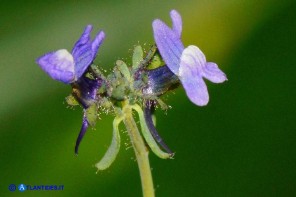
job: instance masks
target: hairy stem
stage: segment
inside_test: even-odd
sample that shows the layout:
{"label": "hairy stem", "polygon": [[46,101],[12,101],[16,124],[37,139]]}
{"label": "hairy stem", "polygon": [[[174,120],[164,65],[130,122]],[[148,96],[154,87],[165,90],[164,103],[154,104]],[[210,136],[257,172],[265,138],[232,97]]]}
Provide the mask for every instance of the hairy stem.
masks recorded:
{"label": "hairy stem", "polygon": [[121,104],[123,104],[123,110],[124,118],[123,120],[129,134],[135,153],[140,173],[142,187],[143,195],[145,197],[154,197],[154,190],[152,177],[151,170],[149,162],[148,154],[149,154],[148,150],[147,150],[141,135],[140,134],[136,124],[132,115],[132,109],[128,103],[128,101],[125,101]]}

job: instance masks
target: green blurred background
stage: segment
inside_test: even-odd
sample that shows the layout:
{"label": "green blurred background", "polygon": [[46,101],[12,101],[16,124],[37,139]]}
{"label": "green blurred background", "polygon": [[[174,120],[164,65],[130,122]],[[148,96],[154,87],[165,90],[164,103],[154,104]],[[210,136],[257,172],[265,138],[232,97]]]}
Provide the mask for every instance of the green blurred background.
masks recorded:
{"label": "green blurred background", "polygon": [[[132,57],[130,50],[137,43],[154,43],[151,24],[153,19],[160,18],[170,24],[169,11],[174,8],[180,12],[183,18],[183,40],[185,45],[193,44],[199,46],[207,56],[208,60],[218,63],[221,69],[227,74],[229,81],[223,84],[208,84],[210,95],[210,101],[207,107],[197,107],[190,102],[181,88],[170,94],[164,98],[173,108],[166,113],[157,111],[157,129],[170,147],[176,154],[174,160],[162,160],[150,153],[153,177],[157,196],[296,196],[296,145],[295,103],[296,43],[296,1],[261,0],[234,0],[156,1],[115,1],[1,1],[0,12],[0,133],[0,196],[141,196],[140,180],[133,150],[123,145],[118,158],[108,170],[96,174],[95,164],[104,154],[111,140],[112,116],[102,115],[96,129],[90,129],[81,144],[79,157],[74,156],[74,145],[81,125],[82,108],[68,109],[64,99],[71,91],[70,87],[50,79],[35,63],[35,59],[46,52],[63,48],[70,50],[87,24],[94,24],[94,33],[103,28],[107,36],[95,62],[110,70],[118,58]],[[64,191],[43,191],[9,192],[8,185],[14,183],[35,185],[50,184],[64,185]],[[124,142],[129,143],[127,135],[122,134]]]}

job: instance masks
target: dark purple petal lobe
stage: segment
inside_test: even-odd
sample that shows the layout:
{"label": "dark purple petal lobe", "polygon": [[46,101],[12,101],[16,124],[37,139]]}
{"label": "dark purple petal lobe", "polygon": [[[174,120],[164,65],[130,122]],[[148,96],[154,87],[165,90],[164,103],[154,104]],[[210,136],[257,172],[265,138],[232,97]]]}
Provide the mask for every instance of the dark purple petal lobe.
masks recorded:
{"label": "dark purple petal lobe", "polygon": [[92,62],[94,58],[91,50],[90,46],[84,46],[80,48],[80,52],[79,56],[74,56],[75,64],[75,74],[77,79],[79,79],[83,74],[88,67]]}
{"label": "dark purple petal lobe", "polygon": [[78,41],[75,44],[72,50],[72,52],[73,56],[77,56],[77,53],[79,53],[79,48],[80,50],[81,46],[88,44],[90,41],[90,34],[92,30],[92,25],[87,25]]}
{"label": "dark purple petal lobe", "polygon": [[80,78],[85,71],[92,62],[94,59],[103,40],[104,40],[105,36],[104,32],[102,31],[98,33],[92,43],[91,40],[90,34],[92,30],[92,26],[88,25],[85,29],[81,37],[80,38],[76,43],[73,48],[72,53],[74,59],[75,65],[75,75],[77,79]]}
{"label": "dark purple petal lobe", "polygon": [[85,71],[89,65],[90,65],[94,58],[91,47],[90,35],[92,28],[91,24],[90,26],[89,24],[85,29],[79,40],[76,42],[73,48],[72,53],[74,59],[75,65],[75,75],[76,79],[80,78],[81,76]]}

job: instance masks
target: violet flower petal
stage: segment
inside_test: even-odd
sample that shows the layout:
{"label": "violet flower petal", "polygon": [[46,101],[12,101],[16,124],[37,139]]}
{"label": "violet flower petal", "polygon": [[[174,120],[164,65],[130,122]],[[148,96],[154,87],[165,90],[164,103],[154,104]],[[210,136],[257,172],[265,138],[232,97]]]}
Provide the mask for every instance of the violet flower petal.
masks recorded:
{"label": "violet flower petal", "polygon": [[206,64],[203,53],[195,46],[188,46],[183,52],[181,57],[180,68],[179,73],[181,82],[185,90],[187,95],[192,102],[197,105],[202,106],[206,105],[208,103],[209,99],[208,91],[205,83],[202,78],[202,72],[200,72]]}
{"label": "violet flower petal", "polygon": [[170,13],[171,18],[173,22],[173,31],[177,34],[179,38],[181,38],[182,28],[182,20],[181,16],[176,10],[172,10]]}
{"label": "violet flower petal", "polygon": [[154,33],[154,38],[157,46],[162,57],[172,72],[176,75],[178,75],[179,70],[180,58],[184,49],[184,46],[180,38],[182,29],[182,22],[181,17],[178,13],[177,11],[173,10],[171,13],[171,17],[173,24],[173,29],[169,28],[165,23],[158,19],[154,20],[152,24]]}
{"label": "violet flower petal", "polygon": [[89,24],[85,29],[79,40],[76,42],[73,48],[72,53],[75,63],[75,73],[77,80],[83,74],[89,65],[90,65],[94,58],[93,57],[90,40],[90,35],[92,28],[91,24],[90,26]]}
{"label": "violet flower petal", "polygon": [[84,47],[89,45],[90,39],[90,34],[92,30],[92,25],[87,25],[84,30],[84,31],[80,37],[78,41],[76,41],[72,50],[72,54],[75,60],[75,57],[79,57],[81,53],[81,47]]}
{"label": "violet flower petal", "polygon": [[79,40],[76,42],[73,48],[72,53],[75,63],[75,69],[76,79],[80,78],[87,68],[92,62],[97,54],[99,48],[103,41],[105,37],[105,35],[103,31],[99,32],[96,36],[93,42],[91,42],[91,38],[90,35],[92,30],[92,26],[88,25],[85,29]]}
{"label": "violet flower petal", "polygon": [[72,56],[66,49],[62,49],[60,50],[48,53],[44,55],[37,59],[37,64],[39,64],[42,69],[52,78],[55,80],[61,81],[62,82],[68,84],[74,81],[75,80],[74,61]]}
{"label": "violet flower petal", "polygon": [[226,74],[224,73],[219,69],[217,64],[211,62],[207,62],[204,68],[202,73],[203,77],[214,83],[221,83],[227,80]]}
{"label": "violet flower petal", "polygon": [[98,50],[103,41],[105,37],[105,33],[102,31],[100,31],[96,36],[93,41],[91,46],[94,58],[95,58],[96,54],[97,56]]}

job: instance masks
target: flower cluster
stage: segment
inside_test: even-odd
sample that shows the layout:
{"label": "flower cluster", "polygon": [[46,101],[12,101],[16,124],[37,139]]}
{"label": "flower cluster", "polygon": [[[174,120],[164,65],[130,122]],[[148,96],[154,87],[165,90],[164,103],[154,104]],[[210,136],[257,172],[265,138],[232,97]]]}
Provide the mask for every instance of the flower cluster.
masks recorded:
{"label": "flower cluster", "polygon": [[160,97],[169,91],[176,88],[180,85],[183,86],[189,99],[195,104],[199,106],[203,106],[207,104],[209,100],[208,90],[204,81],[204,78],[214,83],[221,83],[227,80],[226,75],[218,68],[217,64],[211,62],[207,62],[205,56],[198,47],[191,45],[185,48],[181,40],[182,26],[182,20],[180,14],[173,9],[170,13],[172,21],[172,29],[159,19],[154,20],[152,24],[154,34],[154,38],[156,45],[152,45],[149,51],[145,55],[140,45],[135,47],[132,59],[132,65],[128,66],[125,62],[118,60],[112,72],[108,76],[104,76],[98,67],[93,62],[105,37],[105,33],[101,30],[92,41],[90,35],[93,26],[88,25],[74,46],[70,54],[66,49],[61,49],[44,55],[37,59],[37,62],[46,73],[55,80],[72,85],[72,94],[67,97],[67,101],[70,105],[79,104],[83,107],[84,111],[82,126],[76,142],[75,153],[78,154],[78,148],[81,141],[89,126],[94,126],[97,119],[98,110],[104,109],[108,111],[112,111],[116,116],[113,123],[113,137],[112,142],[106,154],[103,158],[97,165],[98,169],[105,169],[113,162],[120,147],[120,140],[118,126],[121,121],[125,121],[125,111],[127,111],[127,106],[138,113],[143,136],[147,144],[155,154],[162,158],[171,158],[173,153],[164,142],[158,133],[152,120],[152,116],[155,108],[158,104],[165,110],[166,106]]}

